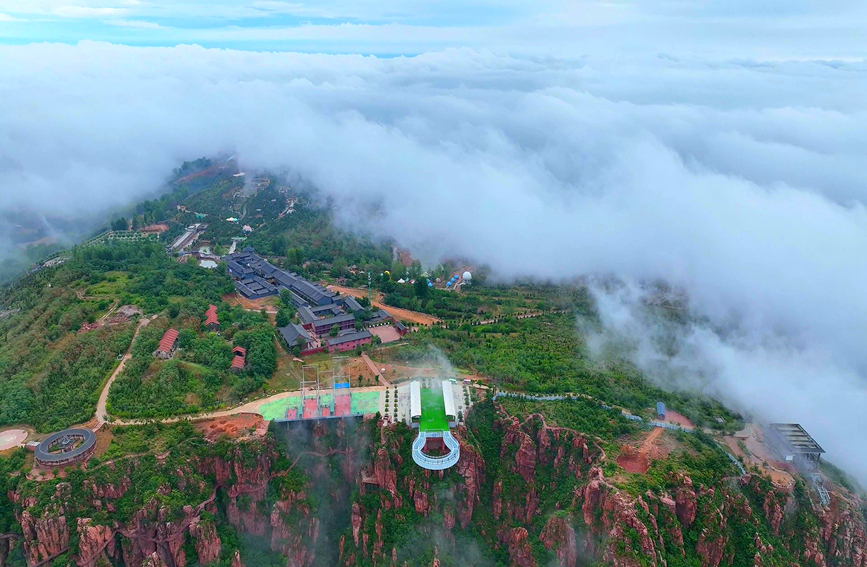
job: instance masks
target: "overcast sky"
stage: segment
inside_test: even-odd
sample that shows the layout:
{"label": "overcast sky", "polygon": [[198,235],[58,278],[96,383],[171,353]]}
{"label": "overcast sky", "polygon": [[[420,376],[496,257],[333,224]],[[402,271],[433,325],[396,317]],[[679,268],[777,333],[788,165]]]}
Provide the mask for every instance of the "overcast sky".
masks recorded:
{"label": "overcast sky", "polygon": [[413,54],[449,47],[502,50],[511,53],[543,53],[560,57],[611,53],[690,53],[703,56],[771,59],[812,58],[864,58],[863,30],[867,27],[867,6],[859,0],[766,0],[759,2],[744,0],[538,0],[534,2],[478,0],[442,0],[434,3],[415,0],[318,0],[314,2],[271,0],[210,0],[206,2],[163,0],[4,0],[0,5],[0,43],[24,43],[43,41],[75,43],[87,39],[135,45],[175,45],[182,43],[255,50],[286,50],[390,55]]}
{"label": "overcast sky", "polygon": [[[303,177],[348,204],[345,226],[353,226],[352,202],[382,202],[386,215],[375,224],[358,227],[394,237],[431,260],[457,253],[488,263],[503,277],[528,274],[554,278],[614,273],[628,281],[661,277],[688,290],[691,308],[709,323],[684,332],[682,355],[675,362],[687,381],[767,420],[802,421],[835,459],[867,481],[866,447],[867,305],[867,211],[864,206],[867,145],[864,2],[734,1],[475,3],[353,2],[209,4],[132,1],[59,3],[6,0],[0,9],[0,50],[0,208],[20,206],[75,213],[128,204],[154,191],[178,162],[224,151],[237,152],[244,168],[274,168]],[[610,329],[647,338],[654,332],[635,312],[633,287],[601,299]],[[637,361],[653,369],[658,356],[645,344]]]}

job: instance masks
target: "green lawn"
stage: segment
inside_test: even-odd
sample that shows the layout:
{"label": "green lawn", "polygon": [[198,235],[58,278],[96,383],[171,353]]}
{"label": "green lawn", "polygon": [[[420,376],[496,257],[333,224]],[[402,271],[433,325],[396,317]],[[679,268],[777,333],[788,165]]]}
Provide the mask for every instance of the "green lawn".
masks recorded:
{"label": "green lawn", "polygon": [[449,430],[447,417],[446,417],[442,391],[423,388],[421,390],[421,407],[422,413],[419,425],[420,431],[445,431]]}

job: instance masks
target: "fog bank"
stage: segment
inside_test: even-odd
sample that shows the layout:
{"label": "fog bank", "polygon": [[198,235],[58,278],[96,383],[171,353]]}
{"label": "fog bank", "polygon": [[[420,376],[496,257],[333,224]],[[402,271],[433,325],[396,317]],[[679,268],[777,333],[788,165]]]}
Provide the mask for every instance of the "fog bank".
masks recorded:
{"label": "fog bank", "polygon": [[[683,337],[695,354],[679,362],[686,378],[713,375],[713,390],[725,399],[773,419],[803,422],[837,460],[867,481],[867,457],[850,448],[867,446],[867,431],[854,425],[864,406],[867,329],[867,301],[861,289],[867,275],[867,217],[863,168],[867,147],[864,62],[756,62],[649,56],[639,60],[606,54],[575,59],[515,57],[468,49],[392,59],[178,48],[134,48],[84,42],[77,46],[39,45],[0,48],[0,187],[3,207],[30,206],[55,213],[77,213],[126,204],[151,192],[180,161],[223,151],[237,152],[243,168],[288,171],[340,199],[345,226],[377,231],[430,255],[457,254],[487,262],[501,276],[533,275],[557,279],[582,274],[615,274],[633,280],[662,278],[687,290],[692,311],[710,322]],[[381,202],[385,216],[373,227],[354,216],[354,203]],[[711,328],[732,328],[724,341]]]}

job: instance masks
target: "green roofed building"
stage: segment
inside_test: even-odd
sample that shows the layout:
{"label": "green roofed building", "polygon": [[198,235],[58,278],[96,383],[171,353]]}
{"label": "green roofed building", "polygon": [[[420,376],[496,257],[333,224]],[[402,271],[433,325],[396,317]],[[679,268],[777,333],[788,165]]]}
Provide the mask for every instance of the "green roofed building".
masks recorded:
{"label": "green roofed building", "polygon": [[443,470],[456,464],[460,455],[459,444],[449,431],[456,421],[454,395],[451,381],[434,382],[431,386],[423,387],[421,382],[417,380],[410,384],[410,409],[412,426],[419,428],[419,434],[413,444],[412,453],[414,461],[420,466],[429,470]]}

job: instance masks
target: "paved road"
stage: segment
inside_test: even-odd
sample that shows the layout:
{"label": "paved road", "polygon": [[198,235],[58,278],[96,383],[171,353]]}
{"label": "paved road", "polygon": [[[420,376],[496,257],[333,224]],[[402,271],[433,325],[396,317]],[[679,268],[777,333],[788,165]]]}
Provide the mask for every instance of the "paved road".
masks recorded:
{"label": "paved road", "polygon": [[131,349],[141,329],[149,324],[151,319],[142,317],[139,321],[130,344],[119,364],[109,378],[100,394],[97,407],[96,414],[97,422],[94,431],[99,430],[108,419],[108,415],[106,409],[108,394],[111,386],[131,356]]}

